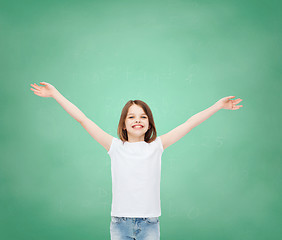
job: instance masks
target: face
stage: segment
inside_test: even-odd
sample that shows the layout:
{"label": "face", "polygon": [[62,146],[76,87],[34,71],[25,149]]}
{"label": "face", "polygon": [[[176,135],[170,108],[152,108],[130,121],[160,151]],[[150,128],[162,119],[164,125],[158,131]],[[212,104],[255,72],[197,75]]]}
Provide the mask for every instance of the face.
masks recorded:
{"label": "face", "polygon": [[[143,109],[139,106],[135,104],[133,104],[129,109],[127,115],[125,119],[125,125],[127,132],[129,142],[130,140],[143,141],[144,139],[145,134],[149,128],[149,121],[148,117],[145,113]],[[137,124],[137,125],[141,125],[143,127],[132,127]]]}

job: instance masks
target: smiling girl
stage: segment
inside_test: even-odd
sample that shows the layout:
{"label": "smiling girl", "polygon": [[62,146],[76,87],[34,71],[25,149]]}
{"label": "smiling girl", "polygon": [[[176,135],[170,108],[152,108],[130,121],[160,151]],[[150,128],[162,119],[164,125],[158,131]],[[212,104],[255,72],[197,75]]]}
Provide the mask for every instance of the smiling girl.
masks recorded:
{"label": "smiling girl", "polygon": [[222,98],[210,107],[190,117],[187,121],[165,134],[157,137],[157,133],[152,113],[148,105],[144,102],[140,100],[131,100],[126,103],[122,110],[117,132],[119,138],[115,138],[104,131],[88,118],[74,105],[63,96],[55,87],[50,84],[45,82],[41,82],[42,86],[35,84],[31,84],[31,90],[37,95],[43,97],[52,97],[76,120],[80,123],[85,130],[99,143],[105,148],[111,159],[112,189],[112,198],[110,232],[112,240],[128,239],[143,240],[160,240],[160,231],[159,216],[161,216],[160,191],[161,163],[162,151],[183,137],[195,127],[207,119],[221,109],[236,110],[244,106],[238,104],[242,99],[231,100],[236,96],[230,96]]}

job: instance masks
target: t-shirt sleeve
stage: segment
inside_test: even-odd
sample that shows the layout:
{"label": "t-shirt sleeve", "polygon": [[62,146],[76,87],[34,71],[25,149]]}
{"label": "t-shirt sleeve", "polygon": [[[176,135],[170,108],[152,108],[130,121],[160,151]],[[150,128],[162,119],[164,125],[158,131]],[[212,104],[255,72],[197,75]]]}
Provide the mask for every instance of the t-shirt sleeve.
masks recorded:
{"label": "t-shirt sleeve", "polygon": [[113,137],[111,145],[109,151],[107,152],[110,156],[112,154],[115,149],[116,144],[118,140],[117,138]]}
{"label": "t-shirt sleeve", "polygon": [[161,153],[162,152],[164,151],[162,142],[160,136],[158,136],[157,139],[156,139],[160,149],[161,149]]}

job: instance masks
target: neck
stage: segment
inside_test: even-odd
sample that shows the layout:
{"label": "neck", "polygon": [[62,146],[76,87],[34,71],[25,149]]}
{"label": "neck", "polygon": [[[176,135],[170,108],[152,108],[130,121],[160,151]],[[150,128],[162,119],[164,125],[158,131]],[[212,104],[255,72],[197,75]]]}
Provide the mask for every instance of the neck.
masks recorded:
{"label": "neck", "polygon": [[131,142],[129,143],[134,142],[140,142],[144,141],[144,136],[136,137],[134,137],[128,136],[128,142]]}

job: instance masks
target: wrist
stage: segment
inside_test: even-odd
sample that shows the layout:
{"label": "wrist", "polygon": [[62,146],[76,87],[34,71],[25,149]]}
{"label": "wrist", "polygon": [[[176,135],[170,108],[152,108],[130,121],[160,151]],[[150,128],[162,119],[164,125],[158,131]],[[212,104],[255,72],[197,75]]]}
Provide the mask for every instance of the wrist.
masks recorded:
{"label": "wrist", "polygon": [[55,99],[56,99],[60,96],[60,92],[57,90],[55,90],[52,94],[51,96]]}
{"label": "wrist", "polygon": [[214,106],[217,110],[219,110],[223,108],[223,107],[222,103],[218,101],[218,102],[215,103]]}

